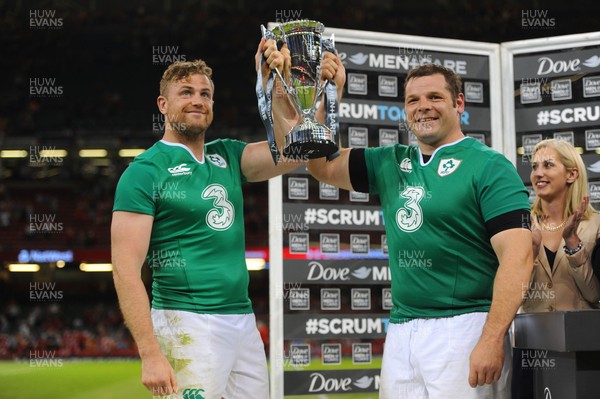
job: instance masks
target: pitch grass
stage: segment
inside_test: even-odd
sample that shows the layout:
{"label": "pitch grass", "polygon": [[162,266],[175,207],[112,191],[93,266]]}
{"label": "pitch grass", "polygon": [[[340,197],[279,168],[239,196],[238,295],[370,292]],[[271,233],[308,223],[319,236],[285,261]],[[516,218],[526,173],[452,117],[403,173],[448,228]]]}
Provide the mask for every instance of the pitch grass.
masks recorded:
{"label": "pitch grass", "polygon": [[[135,360],[77,361],[64,361],[51,364],[42,364],[36,367],[28,362],[4,361],[0,362],[0,399],[153,399],[152,395],[141,383],[141,366],[139,361]],[[302,368],[286,367],[287,371],[300,370],[324,370],[366,368],[378,368],[381,364],[381,358],[374,358],[372,366],[364,367],[352,364],[351,359],[344,358],[341,365],[335,366],[322,366],[319,360],[313,360],[311,366]],[[377,393],[362,393],[358,394],[287,396],[286,399],[377,399]]]}
{"label": "pitch grass", "polygon": [[151,399],[152,396],[140,382],[141,368],[139,361],[62,361],[62,363],[45,365],[41,367],[32,367],[29,362],[0,362],[0,399],[130,399]]}

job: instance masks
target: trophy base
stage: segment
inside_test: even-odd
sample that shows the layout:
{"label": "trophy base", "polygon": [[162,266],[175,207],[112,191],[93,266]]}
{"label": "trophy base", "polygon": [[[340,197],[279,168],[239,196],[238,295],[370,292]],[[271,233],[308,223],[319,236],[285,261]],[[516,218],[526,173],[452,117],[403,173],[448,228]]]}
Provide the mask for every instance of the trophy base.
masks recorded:
{"label": "trophy base", "polygon": [[287,158],[304,160],[324,157],[332,154],[338,150],[337,144],[333,141],[330,129],[323,125],[306,118],[303,123],[293,128],[286,137],[285,147],[282,154]]}

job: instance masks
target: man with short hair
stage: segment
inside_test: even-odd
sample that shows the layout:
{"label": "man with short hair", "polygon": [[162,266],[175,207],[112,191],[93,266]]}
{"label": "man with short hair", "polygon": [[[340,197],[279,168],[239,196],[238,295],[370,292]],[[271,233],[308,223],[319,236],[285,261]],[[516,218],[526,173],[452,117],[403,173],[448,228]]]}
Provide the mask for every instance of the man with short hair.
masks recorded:
{"label": "man with short hair", "polygon": [[[380,398],[434,399],[507,398],[509,394],[510,368],[510,348],[507,331],[522,300],[532,270],[531,235],[528,226],[523,225],[529,214],[528,194],[514,167],[505,157],[462,133],[459,119],[465,105],[460,77],[450,70],[439,65],[429,64],[410,70],[405,81],[405,111],[409,126],[418,139],[418,146],[397,145],[363,149],[343,149],[336,160],[327,162],[323,159],[308,161],[309,172],[318,180],[349,190],[378,194],[383,208],[391,269],[393,306],[385,345],[381,377]],[[409,262],[416,252],[425,262]]]}
{"label": "man with short hair", "polygon": [[[165,132],[163,138],[134,160],[124,172],[116,189],[111,235],[115,285],[124,318],[137,344],[142,362],[142,382],[156,396],[215,399],[224,397],[228,399],[269,398],[266,358],[248,295],[249,277],[245,260],[242,183],[262,181],[294,169],[300,164],[286,159],[275,165],[267,142],[249,143],[228,139],[218,139],[206,144],[205,135],[213,120],[214,86],[211,69],[202,59],[190,62],[177,62],[169,66],[162,77],[157,105],[165,120]],[[261,69],[264,83],[270,71],[290,64],[287,47],[278,50],[273,40],[266,42],[262,39],[256,55],[257,67]],[[140,275],[145,257],[153,273],[151,307]],[[284,133],[276,116],[275,130],[277,144],[282,143]],[[279,81],[275,97],[282,93]],[[261,68],[261,56],[265,61]]]}

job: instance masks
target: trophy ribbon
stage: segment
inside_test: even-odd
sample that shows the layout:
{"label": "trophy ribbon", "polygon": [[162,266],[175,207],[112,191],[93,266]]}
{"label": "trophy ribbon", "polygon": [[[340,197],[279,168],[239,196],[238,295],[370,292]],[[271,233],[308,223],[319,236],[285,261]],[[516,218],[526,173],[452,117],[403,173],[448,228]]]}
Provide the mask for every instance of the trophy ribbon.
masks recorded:
{"label": "trophy ribbon", "polygon": [[[269,75],[266,86],[266,93],[263,87],[262,68],[265,61],[261,55],[260,65],[257,72],[257,81],[255,90],[256,92],[259,108],[259,113],[267,133],[269,148],[275,164],[277,165],[281,157],[275,141],[272,111],[272,94],[274,83],[274,75],[271,71]],[[261,25],[263,36],[267,40],[276,38],[274,34]]]}
{"label": "trophy ribbon", "polygon": [[[332,140],[334,143],[338,143],[339,121],[338,114],[339,108],[336,86],[335,81],[331,80],[324,85],[325,109],[325,123],[329,128],[331,132]],[[323,50],[336,54],[333,35],[330,39],[322,39]],[[330,161],[336,158],[340,155],[339,146],[338,144],[338,150],[326,157],[328,161]]]}

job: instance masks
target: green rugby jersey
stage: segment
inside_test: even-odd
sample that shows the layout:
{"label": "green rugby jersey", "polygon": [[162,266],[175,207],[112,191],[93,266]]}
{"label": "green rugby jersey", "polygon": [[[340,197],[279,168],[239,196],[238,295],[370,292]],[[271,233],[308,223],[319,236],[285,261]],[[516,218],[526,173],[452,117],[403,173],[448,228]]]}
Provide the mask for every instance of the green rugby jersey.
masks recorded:
{"label": "green rugby jersey", "polygon": [[147,259],[153,275],[152,290],[152,307],[158,309],[174,309],[202,313],[238,314],[253,312],[248,295],[249,277],[245,261],[245,242],[242,185],[245,180],[240,168],[241,155],[246,143],[227,139],[214,141],[205,145],[203,162],[199,162],[185,145],[160,141],[135,159],[124,172],[117,186],[113,211],[125,211],[153,215],[154,219]]}
{"label": "green rugby jersey", "polygon": [[479,311],[488,311],[491,303],[494,277],[499,264],[486,231],[485,222],[507,212],[529,208],[528,193],[512,164],[502,155],[471,138],[465,138],[457,142],[437,148],[427,164],[421,164],[419,147],[399,145],[365,149],[365,156],[371,194],[379,194],[382,206],[389,250],[389,263],[391,272],[393,304],[390,321],[396,323],[418,318],[445,317]]}

